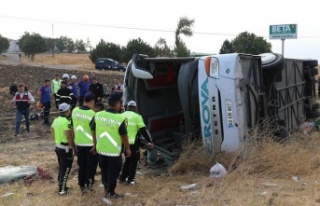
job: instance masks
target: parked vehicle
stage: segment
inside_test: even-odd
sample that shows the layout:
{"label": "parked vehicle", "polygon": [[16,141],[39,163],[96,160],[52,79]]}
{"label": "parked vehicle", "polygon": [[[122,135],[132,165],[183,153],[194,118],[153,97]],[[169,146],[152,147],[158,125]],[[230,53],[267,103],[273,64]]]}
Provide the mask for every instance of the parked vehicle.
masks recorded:
{"label": "parked vehicle", "polygon": [[214,55],[199,57],[177,58],[153,58],[140,54],[135,54],[129,63],[126,72],[124,82],[124,105],[131,100],[135,100],[139,106],[139,112],[143,117],[156,145],[167,151],[169,155],[175,155],[181,148],[181,141],[185,140],[190,134],[202,138],[203,143],[209,154],[213,154],[222,150],[229,152],[239,149],[247,135],[249,130],[257,128],[261,121],[268,119],[274,127],[274,135],[280,139],[287,138],[292,130],[296,130],[299,124],[309,118],[320,117],[320,113],[316,111],[314,77],[317,73],[314,67],[319,63],[315,60],[284,59],[282,55],[270,53],[261,55],[239,54],[232,54]]}
{"label": "parked vehicle", "polygon": [[100,70],[104,69],[102,70],[110,70],[125,71],[126,69],[126,67],[120,64],[116,61],[112,59],[108,58],[99,58],[96,60],[95,67],[96,69]]}

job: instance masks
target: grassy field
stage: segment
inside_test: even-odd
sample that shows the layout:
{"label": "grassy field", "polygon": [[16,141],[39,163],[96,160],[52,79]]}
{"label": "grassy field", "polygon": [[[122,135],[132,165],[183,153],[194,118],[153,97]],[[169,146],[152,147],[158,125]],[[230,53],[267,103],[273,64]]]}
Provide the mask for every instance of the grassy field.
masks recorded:
{"label": "grassy field", "polygon": [[[185,151],[175,165],[165,170],[158,170],[140,169],[137,178],[137,186],[118,185],[117,192],[127,194],[123,199],[115,200],[113,205],[130,205],[167,206],[171,205],[232,206],[272,206],[285,206],[320,205],[320,174],[319,133],[315,131],[312,135],[306,136],[297,132],[288,143],[280,144],[264,139],[257,141],[253,139],[249,140],[239,152],[232,154],[217,154],[215,158],[211,158],[202,152],[202,148],[191,144],[185,147]],[[2,144],[3,148],[0,153],[1,157],[0,166],[34,164],[48,171],[55,178],[51,180],[36,180],[29,186],[25,186],[23,181],[1,185],[0,190],[0,196],[10,192],[15,194],[8,197],[0,197],[0,206],[17,205],[103,205],[100,199],[103,193],[99,174],[96,178],[98,181],[94,188],[95,192],[81,196],[77,184],[77,166],[75,160],[68,184],[73,188],[73,192],[65,197],[60,197],[56,194],[57,188],[56,182],[57,168],[56,156],[53,151],[54,145],[53,140],[47,136],[24,141],[13,144],[9,142]],[[230,171],[223,179],[214,179],[209,177],[209,168],[218,161]],[[196,183],[195,190],[181,190],[180,186]],[[295,181],[292,177],[300,179]]]}
{"label": "grassy field", "polygon": [[[34,59],[34,62],[37,63],[41,63],[53,65],[82,65],[86,67],[93,68],[94,68],[94,65],[89,58],[89,54],[68,54],[62,53],[64,54],[55,54],[54,56],[51,54],[37,54]],[[22,62],[25,63],[29,63],[33,62],[29,59],[25,57],[23,57]]]}

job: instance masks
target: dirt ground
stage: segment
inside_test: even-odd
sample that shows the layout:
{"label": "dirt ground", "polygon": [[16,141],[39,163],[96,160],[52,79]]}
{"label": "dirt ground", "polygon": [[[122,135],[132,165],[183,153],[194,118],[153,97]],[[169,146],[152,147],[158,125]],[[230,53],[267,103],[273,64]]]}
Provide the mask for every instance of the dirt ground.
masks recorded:
{"label": "dirt ground", "polygon": [[[267,141],[263,144],[247,146],[236,154],[222,154],[214,158],[207,157],[198,150],[192,149],[182,155],[178,161],[172,168],[154,169],[143,168],[138,171],[137,178],[137,185],[131,186],[118,184],[117,193],[126,194],[123,199],[115,200],[113,205],[144,206],[254,206],[283,206],[320,205],[320,156],[319,151],[320,145],[319,134],[316,130],[310,135],[304,135],[298,132],[288,144],[279,144]],[[14,139],[14,121],[15,109],[11,105],[10,101],[12,97],[8,92],[9,85],[14,81],[26,83],[30,91],[36,97],[36,92],[46,78],[52,79],[56,73],[61,75],[65,73],[74,74],[79,77],[87,73],[99,77],[100,82],[112,83],[113,78],[122,77],[123,73],[79,69],[75,66],[70,66],[65,70],[62,65],[54,68],[30,66],[19,64],[10,64],[6,62],[0,66],[0,101],[2,102],[0,112],[0,167],[11,165],[17,166],[28,165],[34,165],[43,169],[49,173],[52,180],[36,179],[28,187],[23,180],[0,185],[0,206],[14,206],[18,205],[25,206],[72,206],[103,205],[101,199],[103,192],[100,181],[101,177],[98,168],[97,182],[94,187],[94,192],[81,196],[77,183],[77,171],[76,156],[73,164],[73,168],[68,183],[72,188],[72,192],[69,196],[61,197],[57,195],[57,162],[54,150],[54,142],[48,127],[41,124],[41,120],[31,122],[31,134],[28,138],[24,133],[19,139]],[[215,179],[209,177],[209,169],[217,162],[224,164],[227,169],[233,166],[225,178]],[[193,183],[197,184],[193,190],[181,190],[181,186],[188,185]],[[35,113],[39,112],[32,105],[31,110]],[[53,114],[56,109],[52,109]]]}

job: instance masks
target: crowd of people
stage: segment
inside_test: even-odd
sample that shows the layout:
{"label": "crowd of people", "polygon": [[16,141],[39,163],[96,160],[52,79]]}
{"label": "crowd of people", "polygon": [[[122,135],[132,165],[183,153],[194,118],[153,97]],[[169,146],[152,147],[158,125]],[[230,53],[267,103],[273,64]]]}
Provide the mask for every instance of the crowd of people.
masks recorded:
{"label": "crowd of people", "polygon": [[[67,183],[68,177],[72,167],[74,156],[77,156],[78,174],[78,181],[79,189],[83,195],[92,191],[95,180],[96,171],[99,164],[101,171],[101,179],[104,186],[104,194],[102,201],[107,204],[111,203],[111,199],[124,196],[116,193],[115,190],[118,182],[129,185],[136,185],[135,178],[138,162],[140,158],[140,135],[146,140],[150,149],[154,147],[151,136],[146,127],[141,116],[137,112],[137,105],[135,101],[129,101],[126,106],[127,110],[123,112],[122,101],[123,86],[121,84],[119,79],[115,79],[115,84],[110,91],[106,84],[102,85],[95,77],[91,78],[85,74],[78,83],[76,75],[63,74],[61,80],[57,74],[53,80],[46,79],[43,84],[39,89],[38,94],[39,103],[43,107],[44,125],[49,125],[55,141],[56,146],[55,151],[57,158],[59,167],[58,180],[58,195],[65,195],[70,192]],[[31,93],[27,91],[24,84],[17,84],[17,91],[9,91],[14,97],[12,101],[16,106],[17,110],[16,115],[16,137],[20,134],[20,126],[22,115],[26,120],[26,132],[30,133],[29,120],[29,106],[36,101]],[[59,110],[59,116],[55,118],[51,125],[49,118],[51,106],[51,97],[54,98],[55,107]],[[105,110],[102,99],[106,97],[108,106]],[[123,158],[126,160],[122,163]]]}

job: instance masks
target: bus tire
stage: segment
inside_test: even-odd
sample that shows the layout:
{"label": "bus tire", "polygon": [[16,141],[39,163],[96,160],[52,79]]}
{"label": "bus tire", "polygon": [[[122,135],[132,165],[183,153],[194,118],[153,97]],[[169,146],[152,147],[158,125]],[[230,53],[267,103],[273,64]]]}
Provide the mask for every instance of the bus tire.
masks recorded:
{"label": "bus tire", "polygon": [[263,71],[274,72],[278,71],[283,69],[284,59],[282,55],[281,54],[273,53],[262,53],[264,54],[260,54],[261,58],[262,67]]}

